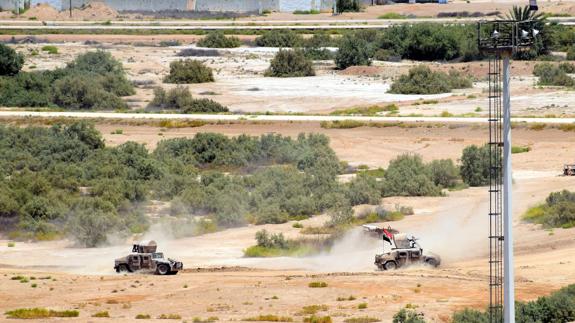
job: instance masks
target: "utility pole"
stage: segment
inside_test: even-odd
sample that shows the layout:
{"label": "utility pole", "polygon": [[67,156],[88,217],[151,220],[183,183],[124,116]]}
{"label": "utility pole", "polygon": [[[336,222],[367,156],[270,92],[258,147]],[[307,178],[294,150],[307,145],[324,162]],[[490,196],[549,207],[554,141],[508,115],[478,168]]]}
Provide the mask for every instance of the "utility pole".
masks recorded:
{"label": "utility pole", "polygon": [[511,126],[510,85],[510,59],[511,53],[507,52],[503,58],[503,117],[504,121],[503,136],[504,143],[503,148],[503,189],[504,203],[503,208],[504,212],[504,228],[503,232],[504,236],[504,284],[503,288],[504,292],[504,322],[515,323],[515,301],[514,266],[513,239],[512,195],[512,187]]}
{"label": "utility pole", "polygon": [[[512,196],[512,158],[510,84],[510,58],[514,53],[531,49],[539,33],[536,28],[536,21],[530,20],[519,21],[513,20],[496,20],[494,21],[480,21],[477,26],[478,34],[478,46],[480,50],[490,56],[488,77],[489,83],[489,141],[487,146],[489,150],[490,175],[489,194],[489,323],[515,323],[515,295],[514,272]],[[533,0],[530,8],[536,7]]]}
{"label": "utility pole", "polygon": [[72,17],[72,0],[70,0],[69,3],[69,13],[71,19]]}

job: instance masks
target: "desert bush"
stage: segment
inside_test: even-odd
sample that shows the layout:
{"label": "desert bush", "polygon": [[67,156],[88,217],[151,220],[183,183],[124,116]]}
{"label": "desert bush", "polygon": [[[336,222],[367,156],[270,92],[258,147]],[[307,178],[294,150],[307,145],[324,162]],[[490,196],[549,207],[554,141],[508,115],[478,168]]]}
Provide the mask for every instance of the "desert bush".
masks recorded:
{"label": "desert bush", "polygon": [[179,320],[181,319],[181,315],[177,314],[161,314],[161,315],[156,318],[159,319],[166,319],[175,320]]}
{"label": "desert bush", "polygon": [[46,45],[41,48],[41,50],[46,52],[51,55],[58,54],[58,48],[56,46],[50,45]]}
{"label": "desert bush", "polygon": [[250,317],[242,319],[242,321],[254,321],[275,322],[293,322],[293,318],[290,317],[268,314],[266,315],[261,315],[253,317]]}
{"label": "desert bush", "polygon": [[489,315],[486,313],[471,309],[465,309],[454,313],[452,317],[452,323],[489,323]]}
{"label": "desert bush", "polygon": [[196,44],[200,47],[215,48],[235,48],[241,46],[241,42],[239,38],[232,36],[227,38],[224,33],[220,31],[215,31],[209,33],[202,39]]}
{"label": "desert bush", "polygon": [[127,104],[119,97],[114,94],[109,92],[104,89],[102,84],[97,83],[83,75],[71,75],[55,81],[53,85],[53,102],[58,106],[69,109],[80,110],[90,110],[94,109],[103,110],[109,110],[127,108]]}
{"label": "desert bush", "polygon": [[285,29],[283,30],[271,30],[266,32],[262,35],[256,38],[256,45],[262,47],[278,47],[282,48],[291,47],[300,47],[303,43],[303,38],[298,34],[290,30]]}
{"label": "desert bush", "polygon": [[155,108],[166,109],[171,109],[182,110],[190,106],[193,100],[192,95],[188,87],[184,86],[178,86],[167,91],[160,87],[154,88],[154,99],[150,102],[149,107]]}
{"label": "desert bush", "polygon": [[547,198],[544,204],[530,208],[524,215],[523,219],[530,222],[538,223],[550,228],[554,228],[558,227],[569,228],[575,226],[575,193],[565,190],[564,191],[551,193]]}
{"label": "desert bush", "polygon": [[344,69],[351,66],[367,65],[371,65],[370,57],[374,54],[372,54],[373,51],[367,41],[361,38],[355,37],[352,35],[346,35],[340,42],[340,46],[335,58],[335,62],[338,69]]}
{"label": "desert bush", "polygon": [[310,282],[308,285],[308,287],[313,288],[323,288],[328,287],[328,284],[326,282],[318,281],[313,281],[315,282]]}
{"label": "desert bush", "polygon": [[[546,322],[569,322],[575,320],[575,285],[570,285],[555,292],[548,296],[544,296],[540,297],[536,300],[528,302],[515,302],[516,320],[517,323]],[[489,313],[467,309],[453,313],[452,322],[457,323],[480,323],[489,322]]]}
{"label": "desert bush", "polygon": [[324,47],[330,47],[335,45],[335,42],[328,33],[316,33],[310,38],[304,40],[303,50],[307,58],[314,60],[328,60],[333,59],[334,55],[330,50]]}
{"label": "desert bush", "polygon": [[326,311],[330,308],[326,305],[309,305],[303,307],[301,312],[298,314],[307,315],[312,315],[317,313],[320,311]]}
{"label": "desert bush", "polygon": [[368,305],[367,303],[361,303],[359,304],[358,304],[357,308],[360,309],[367,309]]}
{"label": "desert bush", "polygon": [[450,92],[453,88],[464,88],[473,86],[470,80],[457,72],[451,72],[448,74],[441,72],[437,72],[433,71],[428,67],[424,65],[420,65],[410,69],[408,75],[401,75],[398,79],[394,81],[390,89],[389,93],[412,94],[434,94]]}
{"label": "desert bush", "polygon": [[295,77],[314,76],[315,74],[312,61],[308,59],[303,51],[298,49],[292,50],[286,50],[280,49],[279,51],[272,60],[270,66],[265,72],[265,76],[272,77]]}
{"label": "desert bush", "polygon": [[24,55],[17,52],[13,49],[4,44],[0,43],[0,76],[8,75],[9,76],[14,75],[19,73],[23,66],[24,62]]}
{"label": "desert bush", "polygon": [[5,313],[8,318],[19,319],[43,319],[55,317],[78,317],[80,312],[73,310],[69,310],[61,311],[51,310],[43,308],[24,308],[8,311]]}
{"label": "desert bush", "polygon": [[92,315],[92,317],[99,318],[109,318],[110,316],[108,311],[100,311],[102,312],[98,312]]}
{"label": "desert bush", "polygon": [[568,48],[566,58],[568,60],[575,60],[575,45],[572,45],[572,46]]}
{"label": "desert bush", "polygon": [[434,160],[428,164],[426,168],[429,176],[436,186],[444,188],[451,188],[455,186],[460,178],[459,169],[455,165],[451,159],[443,159],[441,160]]}
{"label": "desert bush", "polygon": [[512,146],[511,152],[512,154],[525,153],[531,151],[531,147],[527,146]]}
{"label": "desert bush", "polygon": [[159,42],[159,46],[162,47],[167,47],[178,46],[182,45],[182,42],[179,40],[163,40]]}
{"label": "desert bush", "polygon": [[[534,68],[533,74],[539,77],[539,81],[538,84],[542,85],[561,86],[565,86],[570,87],[575,85],[575,81],[572,77],[568,76],[564,69],[547,62],[545,63],[536,64]],[[567,64],[565,68],[567,68]]]}
{"label": "desert bush", "polygon": [[347,186],[348,189],[344,192],[346,196],[352,205],[367,204],[378,204],[382,196],[382,188],[377,181],[375,177],[363,173],[359,173],[355,178],[351,180]]}
{"label": "desert bush", "polygon": [[303,321],[305,323],[332,323],[332,320],[330,316],[317,316],[313,315],[309,317],[305,317]]}
{"label": "desert bush", "polygon": [[348,318],[343,321],[346,323],[366,323],[381,322],[381,320],[377,318],[365,316],[361,317],[358,317]]}
{"label": "desert bush", "polygon": [[427,174],[425,165],[419,155],[412,155],[404,154],[392,160],[384,176],[385,180],[385,195],[402,196],[433,196],[438,195],[442,192],[434,183]]}
{"label": "desert bush", "polygon": [[489,184],[490,174],[489,146],[486,145],[482,147],[471,145],[464,148],[461,159],[460,173],[464,182],[470,186],[480,186]]}
{"label": "desert bush", "polygon": [[202,62],[195,60],[188,59],[184,60],[175,61],[170,64],[170,74],[163,80],[167,83],[185,84],[196,83],[214,82],[214,78],[213,74],[212,69],[206,66]]}
{"label": "desert bush", "polygon": [[135,317],[135,319],[151,319],[151,316],[148,314],[137,314]]}
{"label": "desert bush", "polygon": [[393,316],[393,323],[425,323],[425,320],[423,314],[417,312],[413,309],[409,309],[403,308],[405,309],[402,309]]}
{"label": "desert bush", "polygon": [[337,0],[337,10],[339,13],[344,12],[359,12],[361,8],[360,4],[358,0]]}

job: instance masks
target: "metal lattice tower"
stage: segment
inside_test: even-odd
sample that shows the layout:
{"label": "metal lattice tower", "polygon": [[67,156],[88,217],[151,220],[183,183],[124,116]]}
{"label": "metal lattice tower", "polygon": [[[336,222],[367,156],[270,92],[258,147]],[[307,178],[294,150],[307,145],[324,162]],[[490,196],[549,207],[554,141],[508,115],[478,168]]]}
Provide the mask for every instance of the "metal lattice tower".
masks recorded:
{"label": "metal lattice tower", "polygon": [[512,212],[511,145],[510,96],[509,84],[510,80],[510,57],[517,51],[528,49],[532,46],[539,31],[535,29],[534,21],[495,20],[478,22],[478,35],[479,49],[489,54],[489,70],[488,74],[489,86],[489,139],[488,143],[489,155],[489,271],[489,317],[491,323],[515,323],[514,300],[514,283]]}
{"label": "metal lattice tower", "polygon": [[489,190],[489,255],[490,279],[489,283],[490,289],[490,303],[489,308],[490,318],[490,322],[502,322],[503,314],[503,243],[504,239],[503,230],[503,194],[502,189],[503,182],[502,178],[503,164],[503,121],[502,98],[502,60],[500,54],[498,52],[489,59],[489,70],[488,74],[489,86],[489,140],[488,144],[490,165],[489,166],[490,173]]}

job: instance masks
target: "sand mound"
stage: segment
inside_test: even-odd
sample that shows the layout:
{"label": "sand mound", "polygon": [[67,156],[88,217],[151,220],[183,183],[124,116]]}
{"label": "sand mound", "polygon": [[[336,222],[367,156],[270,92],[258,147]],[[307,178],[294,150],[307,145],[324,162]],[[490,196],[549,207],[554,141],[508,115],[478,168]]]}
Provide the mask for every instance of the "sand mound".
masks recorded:
{"label": "sand mound", "polygon": [[118,12],[115,10],[102,3],[93,2],[95,3],[91,3],[80,9],[74,9],[72,13],[73,19],[82,19],[101,20],[112,19],[118,17]]}
{"label": "sand mound", "polygon": [[[72,10],[72,20],[107,20],[116,18],[119,13],[115,10],[102,3],[91,3],[82,8]],[[64,11],[60,12],[53,7],[47,4],[39,4],[29,9],[23,16],[27,18],[35,17],[38,20],[69,20],[70,16],[69,11]]]}
{"label": "sand mound", "polygon": [[37,20],[56,20],[60,19],[60,14],[58,10],[48,4],[39,4],[31,8],[26,12],[23,16],[27,18],[36,17]]}
{"label": "sand mound", "polygon": [[377,75],[382,73],[383,69],[382,67],[374,66],[351,66],[340,72],[340,74],[345,75],[361,75],[366,76]]}

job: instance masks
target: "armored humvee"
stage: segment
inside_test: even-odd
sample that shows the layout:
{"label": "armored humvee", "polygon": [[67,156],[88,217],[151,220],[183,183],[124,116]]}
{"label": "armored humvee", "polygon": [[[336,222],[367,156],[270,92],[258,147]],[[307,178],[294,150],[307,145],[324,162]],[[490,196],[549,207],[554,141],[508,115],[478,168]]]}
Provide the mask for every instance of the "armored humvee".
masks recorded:
{"label": "armored humvee", "polygon": [[115,260],[114,270],[118,273],[125,272],[131,272],[140,271],[158,274],[159,275],[175,275],[178,271],[183,269],[183,263],[169,258],[165,259],[163,253],[157,252],[157,245],[155,241],[144,241],[133,245],[132,253],[129,255]]}
{"label": "armored humvee", "polygon": [[390,252],[386,252],[375,256],[375,265],[381,270],[393,270],[414,263],[421,263],[436,267],[440,265],[441,261],[440,257],[438,255],[430,254],[424,254],[422,249],[414,237],[403,234],[395,234],[393,237],[393,246]]}

